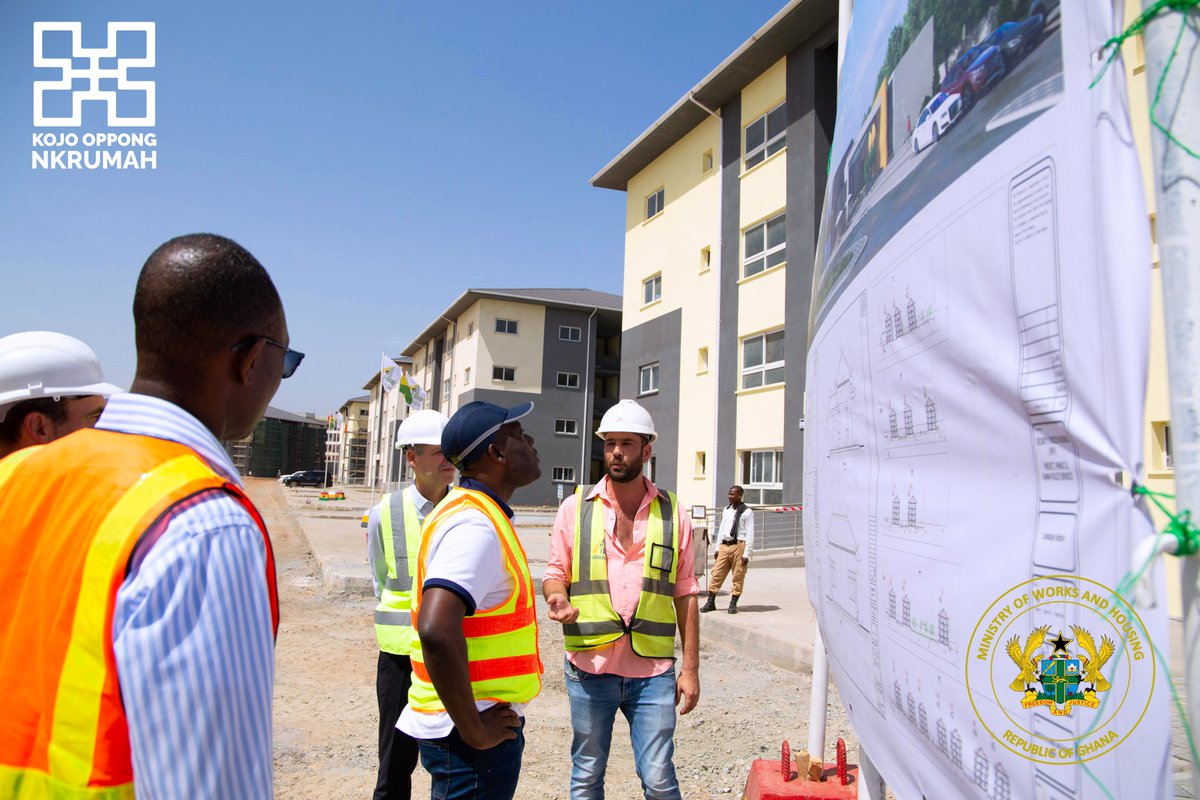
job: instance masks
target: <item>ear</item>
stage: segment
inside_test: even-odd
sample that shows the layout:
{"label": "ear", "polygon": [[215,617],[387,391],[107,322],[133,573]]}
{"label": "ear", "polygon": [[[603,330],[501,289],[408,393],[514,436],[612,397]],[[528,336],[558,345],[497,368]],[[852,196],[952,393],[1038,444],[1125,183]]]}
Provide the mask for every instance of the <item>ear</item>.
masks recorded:
{"label": "ear", "polygon": [[648,442],[643,446],[642,453],[642,461],[648,461],[652,452],[652,445]]}
{"label": "ear", "polygon": [[40,412],[34,411],[27,414],[21,424],[28,439],[38,444],[44,444],[50,442],[53,434],[52,427],[48,416]]}
{"label": "ear", "polygon": [[263,340],[258,340],[251,346],[234,352],[234,368],[235,378],[241,385],[248,385],[252,380],[254,369],[260,364],[262,354],[267,342]]}

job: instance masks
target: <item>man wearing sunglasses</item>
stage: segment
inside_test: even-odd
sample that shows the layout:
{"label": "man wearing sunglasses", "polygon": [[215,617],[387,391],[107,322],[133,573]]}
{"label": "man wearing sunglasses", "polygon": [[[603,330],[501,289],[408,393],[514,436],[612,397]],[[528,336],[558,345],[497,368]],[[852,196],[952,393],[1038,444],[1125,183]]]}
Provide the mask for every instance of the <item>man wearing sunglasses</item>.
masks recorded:
{"label": "man wearing sunglasses", "polygon": [[284,377],[293,374],[303,355],[291,349],[282,303],[268,274],[252,255],[233,241],[208,233],[171,239],[150,256],[139,275],[133,305],[137,354],[137,371],[129,393],[114,394],[96,426],[39,447],[26,448],[0,462],[0,514],[6,532],[0,546],[0,695],[6,697],[6,727],[11,735],[0,737],[0,795],[98,792],[124,796],[212,798],[273,796],[271,722],[274,640],[279,615],[273,557],[266,531],[220,441],[248,436]]}

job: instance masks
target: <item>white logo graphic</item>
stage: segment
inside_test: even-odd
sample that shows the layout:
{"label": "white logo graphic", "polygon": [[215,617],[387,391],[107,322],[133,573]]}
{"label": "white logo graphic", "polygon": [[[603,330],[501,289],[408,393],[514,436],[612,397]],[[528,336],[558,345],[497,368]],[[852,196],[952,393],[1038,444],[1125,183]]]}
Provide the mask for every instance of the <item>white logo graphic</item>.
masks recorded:
{"label": "white logo graphic", "polygon": [[[34,81],[34,126],[39,127],[79,127],[82,123],[82,105],[84,100],[100,100],[107,103],[108,127],[151,127],[155,125],[155,81],[129,81],[127,74],[129,68],[155,67],[155,22],[109,22],[107,45],[102,48],[86,48],[82,46],[82,22],[34,22],[34,67],[61,68],[61,79],[56,81]],[[47,91],[72,91],[72,112],[70,117],[46,117],[43,113],[43,94]],[[117,32],[139,31],[145,34],[145,56],[141,58],[120,58],[117,53]],[[51,31],[66,31],[71,33],[72,54],[68,57],[48,58],[43,55],[44,34]],[[117,97],[118,91],[145,92],[145,116],[122,117],[118,115]],[[101,90],[101,79],[116,79],[116,90]],[[75,90],[73,84],[76,80],[87,80],[88,88]],[[87,59],[87,67],[77,69],[73,62],[79,59]],[[102,59],[115,60],[116,67],[101,67]]]}

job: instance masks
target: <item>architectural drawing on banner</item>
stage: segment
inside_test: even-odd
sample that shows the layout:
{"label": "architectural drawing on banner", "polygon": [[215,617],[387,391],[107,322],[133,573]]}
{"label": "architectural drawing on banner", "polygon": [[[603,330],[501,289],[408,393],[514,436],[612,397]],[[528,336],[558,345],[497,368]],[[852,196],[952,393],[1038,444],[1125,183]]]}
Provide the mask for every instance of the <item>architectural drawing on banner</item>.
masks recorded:
{"label": "architectural drawing on banner", "polygon": [[833,514],[828,525],[829,561],[825,571],[828,578],[826,590],[829,599],[856,624],[866,630],[861,614],[863,604],[860,598],[862,583],[860,579],[860,544],[848,517],[843,514]]}
{"label": "architectural drawing on banner", "polygon": [[885,624],[889,643],[899,645],[927,668],[936,665],[927,656],[934,655],[947,665],[954,665],[961,642],[961,634],[954,619],[954,611],[958,602],[960,568],[956,564],[898,550],[889,550],[886,562],[892,570],[880,576],[880,582],[885,599]]}
{"label": "architectural drawing on banner", "polygon": [[[880,427],[889,458],[921,454],[913,450],[928,450],[927,446],[918,449],[913,446],[944,443],[946,438],[941,406],[935,394],[927,386],[921,386],[917,390],[895,395],[878,404],[878,412]],[[940,447],[931,452],[944,452],[944,448]],[[903,387],[903,374],[897,380]]]}
{"label": "architectural drawing on banner", "polygon": [[933,494],[944,491],[944,485],[927,486],[929,481],[910,470],[903,474],[897,474],[890,483],[890,490],[881,497],[880,516],[883,522],[883,531],[885,535],[922,543],[943,546],[947,544],[947,527],[938,520],[944,501]]}
{"label": "architectural drawing on banner", "polygon": [[894,299],[882,308],[882,331],[880,335],[880,348],[885,355],[895,349],[901,348],[912,340],[924,338],[927,334],[932,332],[935,319],[933,306],[926,304],[919,309],[916,302],[906,289],[904,301],[900,304]]}
{"label": "architectural drawing on banner", "polygon": [[829,439],[828,452],[829,457],[860,452],[865,446],[864,437],[856,423],[855,414],[855,405],[858,395],[856,377],[844,352],[840,356],[833,386],[828,395],[828,408],[826,422]]}

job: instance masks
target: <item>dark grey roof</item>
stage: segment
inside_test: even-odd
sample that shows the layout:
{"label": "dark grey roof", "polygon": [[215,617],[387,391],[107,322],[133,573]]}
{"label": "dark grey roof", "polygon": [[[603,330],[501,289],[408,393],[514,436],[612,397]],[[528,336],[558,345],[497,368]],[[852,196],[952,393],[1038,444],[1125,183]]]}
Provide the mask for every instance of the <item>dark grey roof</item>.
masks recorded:
{"label": "dark grey roof", "polygon": [[533,303],[546,306],[593,309],[619,314],[622,309],[622,295],[587,289],[522,288],[508,289],[468,289],[435,319],[402,351],[404,356],[410,357],[419,350],[423,343],[433,338],[448,326],[447,319],[455,319],[478,301],[485,298],[512,300]]}
{"label": "dark grey roof", "polygon": [[622,309],[622,295],[587,289],[574,289],[530,288],[528,289],[471,289],[470,292],[481,295],[531,300],[560,305],[584,306],[617,311]]}
{"label": "dark grey roof", "polygon": [[265,418],[291,422],[295,422],[320,425],[324,425],[326,421],[323,419],[319,420],[312,417],[308,417],[279,409],[271,406],[268,406],[264,414]]}
{"label": "dark grey roof", "polygon": [[348,399],[348,400],[343,403],[343,406],[348,404],[357,402],[362,403],[369,403],[371,399],[371,395],[367,394]]}
{"label": "dark grey roof", "polygon": [[773,64],[827,26],[833,25],[826,33],[836,43],[838,10],[838,0],[791,0],[779,12],[692,89],[686,93],[635,140],[590,179],[592,186],[625,191],[629,180],[641,171],[693,129],[709,115],[705,108],[717,111]]}

